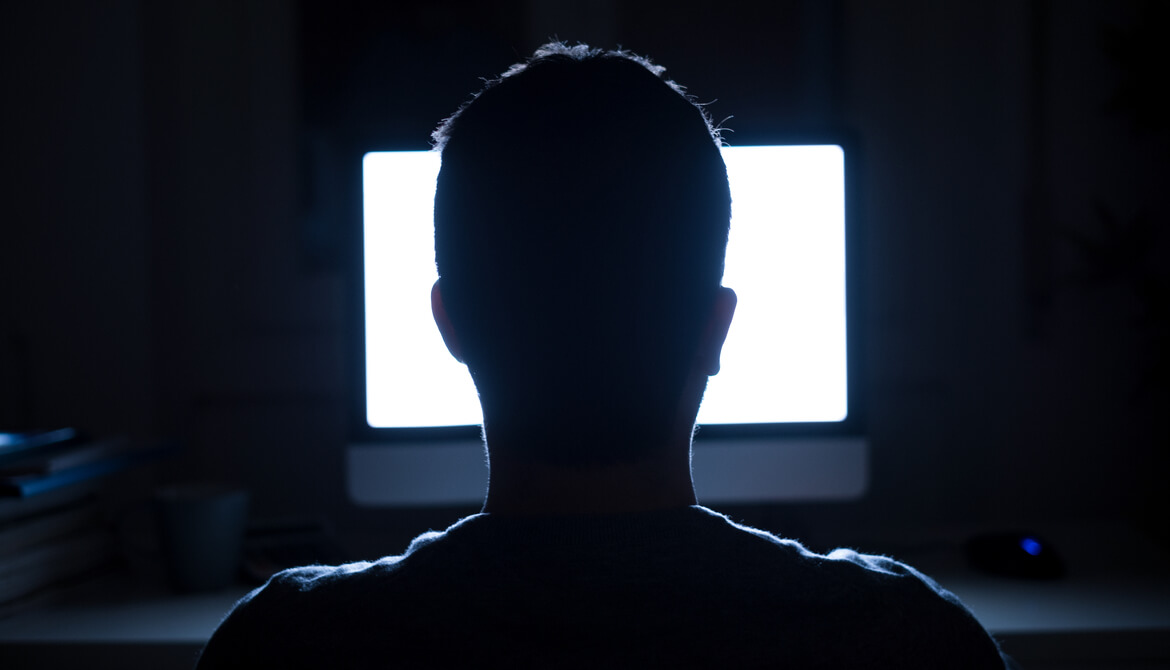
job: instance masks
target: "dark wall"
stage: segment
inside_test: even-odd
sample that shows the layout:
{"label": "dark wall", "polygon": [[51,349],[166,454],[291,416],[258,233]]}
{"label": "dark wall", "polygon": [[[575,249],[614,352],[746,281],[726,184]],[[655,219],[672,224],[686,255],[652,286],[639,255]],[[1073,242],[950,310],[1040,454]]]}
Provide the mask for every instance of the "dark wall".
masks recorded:
{"label": "dark wall", "polygon": [[861,140],[867,311],[865,324],[873,466],[872,492],[860,503],[741,511],[781,525],[843,538],[862,529],[1010,523],[1101,516],[1141,519],[1166,502],[1160,484],[1167,471],[1166,386],[1167,129],[1143,93],[1163,81],[1165,60],[1154,48],[1167,24],[1156,3],[1029,2],[869,2],[724,2],[706,11],[681,13],[673,3],[433,2],[368,11],[357,3],[209,2],[26,3],[4,10],[4,209],[0,257],[0,420],[10,425],[80,425],[95,432],[180,437],[190,448],[161,478],[234,478],[252,486],[260,516],[323,514],[345,529],[417,528],[451,521],[456,510],[417,515],[353,510],[344,499],[342,468],[348,401],[349,313],[345,240],[319,166],[340,133],[383,133],[385,142],[423,145],[432,126],[489,77],[552,35],[648,53],[723,120],[742,144],[793,128],[850,127]]}
{"label": "dark wall", "polygon": [[85,424],[99,431],[148,430],[153,414],[151,364],[153,348],[149,294],[150,223],[147,198],[140,17],[134,5],[126,3],[100,7],[79,3],[66,15],[52,7],[30,2],[14,19],[5,15],[0,61],[3,74],[3,202],[0,275],[0,420],[4,423]]}

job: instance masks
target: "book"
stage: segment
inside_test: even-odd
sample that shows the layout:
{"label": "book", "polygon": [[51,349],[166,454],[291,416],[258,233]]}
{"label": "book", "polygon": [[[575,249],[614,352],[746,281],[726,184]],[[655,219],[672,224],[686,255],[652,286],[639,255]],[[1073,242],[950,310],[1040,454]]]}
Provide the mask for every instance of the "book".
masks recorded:
{"label": "book", "polygon": [[0,462],[0,477],[9,477],[23,475],[44,475],[108,458],[132,450],[134,445],[124,436],[88,442],[72,443],[30,453],[6,462]]}
{"label": "book", "polygon": [[77,593],[87,586],[94,584],[100,576],[116,568],[117,563],[110,561],[89,570],[85,570],[71,577],[67,577],[7,601],[0,601],[0,620],[16,616],[33,609],[49,606],[75,598]]}
{"label": "book", "polygon": [[100,568],[110,563],[116,556],[115,543],[111,533],[104,529],[92,529],[27,548],[23,551],[0,557],[0,604],[10,602],[45,588]]}
{"label": "book", "polygon": [[171,446],[153,446],[124,451],[102,458],[43,474],[23,474],[0,477],[0,497],[28,497],[40,495],[50,491],[106,476],[159,458],[171,451]]}
{"label": "book", "polygon": [[71,505],[56,508],[46,512],[6,523],[0,525],[0,559],[40,544],[82,529],[96,526],[98,522],[98,509],[91,499],[84,499]]}
{"label": "book", "polygon": [[23,432],[0,432],[0,460],[6,460],[12,455],[26,453],[45,446],[67,442],[76,438],[77,432],[71,428],[60,428],[62,429]]}
{"label": "book", "polygon": [[93,495],[99,488],[93,480],[72,486],[56,489],[34,497],[8,498],[0,497],[0,524],[5,524],[17,520],[29,517],[74,504]]}

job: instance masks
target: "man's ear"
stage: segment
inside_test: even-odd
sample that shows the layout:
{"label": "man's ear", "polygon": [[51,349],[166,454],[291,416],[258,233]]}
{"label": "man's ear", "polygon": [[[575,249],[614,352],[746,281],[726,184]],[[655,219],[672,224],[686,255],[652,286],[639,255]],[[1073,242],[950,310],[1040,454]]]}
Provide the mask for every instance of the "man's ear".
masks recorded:
{"label": "man's ear", "polygon": [[725,287],[719,287],[704,332],[699,351],[700,362],[702,372],[709,376],[717,374],[720,369],[720,356],[737,304],[737,296],[732,289]]}
{"label": "man's ear", "polygon": [[433,284],[431,292],[431,305],[433,317],[444,342],[449,351],[456,360],[463,364],[462,349],[458,337],[446,311],[440,286],[441,278]]}

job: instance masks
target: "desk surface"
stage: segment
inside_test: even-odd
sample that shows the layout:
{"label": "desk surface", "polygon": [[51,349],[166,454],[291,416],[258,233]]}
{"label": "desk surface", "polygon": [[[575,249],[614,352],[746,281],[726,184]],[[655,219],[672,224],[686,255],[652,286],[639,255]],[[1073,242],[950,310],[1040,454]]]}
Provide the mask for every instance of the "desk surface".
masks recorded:
{"label": "desk surface", "polygon": [[146,586],[120,575],[88,589],[81,597],[64,603],[37,608],[0,621],[0,645],[16,643],[56,643],[147,644],[174,643],[203,645],[235,602],[248,592],[248,588],[241,586],[210,593],[177,595],[152,585]]}

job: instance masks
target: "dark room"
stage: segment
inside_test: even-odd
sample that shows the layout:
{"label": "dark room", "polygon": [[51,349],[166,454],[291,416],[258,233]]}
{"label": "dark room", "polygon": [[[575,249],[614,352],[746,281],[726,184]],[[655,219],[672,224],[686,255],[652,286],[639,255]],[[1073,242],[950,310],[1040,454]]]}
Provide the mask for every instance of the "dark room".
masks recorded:
{"label": "dark room", "polygon": [[[7,668],[321,667],[381,667],[664,667],[1000,667],[1047,670],[1170,668],[1170,100],[1170,3],[1147,0],[787,0],[696,3],[655,0],[412,0],[74,0],[6,3],[0,11],[3,140],[0,227],[0,666]],[[280,578],[341,580],[309,564],[386,571],[400,598],[321,625],[292,612],[320,607],[274,592]],[[843,583],[776,592],[738,543],[749,536],[818,566],[929,587],[923,607]],[[701,284],[680,231],[708,200],[690,185],[702,153],[724,174],[722,239],[688,245],[717,265],[724,284]],[[980,665],[962,647],[916,622],[960,616],[998,660]],[[674,127],[667,101],[701,131],[695,159],[653,143]],[[491,528],[504,548],[479,560],[468,543]],[[562,71],[571,73],[508,108],[491,106]],[[622,65],[654,85],[645,100],[622,87]],[[679,514],[698,515],[727,529],[683,531]],[[654,532],[678,558],[652,568]],[[571,552],[558,544],[574,529],[597,540]],[[668,287],[676,255],[693,295]],[[853,635],[830,599],[867,624]],[[617,263],[644,248],[640,276]],[[458,576],[418,571],[443,559]],[[391,630],[370,643],[365,627]]]}

